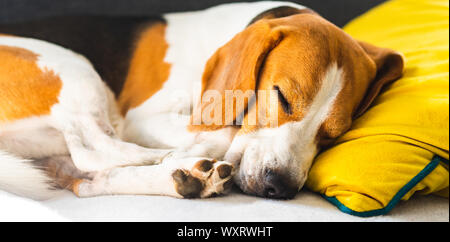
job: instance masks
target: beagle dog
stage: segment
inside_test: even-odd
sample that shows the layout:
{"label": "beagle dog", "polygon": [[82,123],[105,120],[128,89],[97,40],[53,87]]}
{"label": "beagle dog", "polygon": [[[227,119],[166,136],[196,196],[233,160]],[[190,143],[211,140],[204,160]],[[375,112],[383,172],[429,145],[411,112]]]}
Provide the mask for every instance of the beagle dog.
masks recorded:
{"label": "beagle dog", "polygon": [[80,197],[116,194],[166,195],[181,198],[204,198],[226,193],[235,183],[246,193],[269,198],[292,199],[303,186],[314,158],[318,152],[350,128],[352,121],[366,111],[384,86],[402,76],[404,62],[401,53],[357,41],[310,9],[293,3],[267,2],[225,4],[203,11],[169,14],[156,18],[69,17],[46,19],[32,22],[0,25],[0,189],[36,199],[44,199],[56,195],[59,189],[69,189]]}

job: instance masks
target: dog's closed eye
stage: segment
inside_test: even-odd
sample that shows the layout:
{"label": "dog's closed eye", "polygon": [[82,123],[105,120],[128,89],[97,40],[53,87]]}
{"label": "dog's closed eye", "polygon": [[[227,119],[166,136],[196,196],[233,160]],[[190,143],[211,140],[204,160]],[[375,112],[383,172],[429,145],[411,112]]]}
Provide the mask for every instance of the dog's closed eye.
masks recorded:
{"label": "dog's closed eye", "polygon": [[292,115],[292,108],[290,104],[286,98],[281,91],[279,86],[274,86],[273,89],[277,91],[278,98],[285,113],[289,114],[287,115]]}

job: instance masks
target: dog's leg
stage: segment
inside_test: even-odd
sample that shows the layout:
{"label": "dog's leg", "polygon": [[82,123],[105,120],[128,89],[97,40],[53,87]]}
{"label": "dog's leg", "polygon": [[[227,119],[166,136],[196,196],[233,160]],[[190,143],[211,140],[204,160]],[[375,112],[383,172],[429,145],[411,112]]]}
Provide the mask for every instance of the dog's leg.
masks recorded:
{"label": "dog's leg", "polygon": [[232,165],[226,162],[218,162],[214,160],[195,158],[187,158],[178,160],[165,160],[163,164],[152,166],[124,167],[115,168],[97,173],[93,180],[79,180],[74,187],[74,193],[81,197],[89,197],[103,195],[122,195],[126,194],[137,195],[166,195],[181,198],[204,198],[227,192],[232,186]]}
{"label": "dog's leg", "polygon": [[51,126],[49,117],[41,116],[43,117],[35,117],[21,120],[10,124],[2,125],[0,128],[0,149],[23,158],[32,160],[57,155],[65,155],[69,154],[63,135],[63,134]]}
{"label": "dog's leg", "polygon": [[112,93],[93,70],[85,70],[91,74],[79,73],[77,80],[70,80],[74,76],[70,76],[64,80],[64,86],[61,92],[60,102],[52,108],[51,116],[55,127],[63,133],[66,143],[76,167],[84,171],[98,171],[108,169],[119,166],[138,165],[149,165],[158,164],[172,150],[156,149],[149,149],[130,143],[125,142],[120,139],[122,118],[118,113],[114,96]]}
{"label": "dog's leg", "polygon": [[156,149],[149,149],[130,143],[123,142],[119,138],[108,135],[108,131],[104,131],[101,127],[95,120],[84,120],[69,129],[64,131],[64,136],[75,165],[80,169],[86,171],[98,171],[108,169],[119,166],[138,165],[152,165],[160,163],[165,156],[170,153],[170,150]]}
{"label": "dog's leg", "polygon": [[187,147],[184,147],[182,151],[174,152],[173,155],[175,157],[178,155],[182,156],[195,157],[209,157],[214,159],[223,160],[226,153],[231,144],[233,139],[238,131],[238,128],[232,127],[226,127],[228,128],[223,128],[216,131],[211,131],[195,132],[195,142]]}
{"label": "dog's leg", "polygon": [[132,110],[131,115],[127,116],[126,124],[124,128],[124,139],[137,144],[147,147],[156,147],[160,148],[171,147],[176,147],[175,151],[170,154],[171,158],[206,157],[213,159],[222,160],[230,145],[235,135],[239,129],[235,127],[228,127],[214,131],[194,132],[190,132],[187,127],[190,121],[190,116],[181,115],[168,112],[150,115],[145,113],[141,114]]}

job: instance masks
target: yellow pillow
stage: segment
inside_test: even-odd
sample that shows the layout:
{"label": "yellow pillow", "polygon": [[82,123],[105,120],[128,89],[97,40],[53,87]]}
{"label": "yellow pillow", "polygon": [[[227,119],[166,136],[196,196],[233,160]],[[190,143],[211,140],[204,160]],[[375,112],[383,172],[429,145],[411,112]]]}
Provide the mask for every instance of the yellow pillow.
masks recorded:
{"label": "yellow pillow", "polygon": [[401,200],[408,200],[414,193],[425,194],[435,193],[448,198],[449,186],[448,162],[449,156],[449,2],[445,0],[392,0],[372,10],[350,23],[344,30],[357,39],[382,47],[390,48],[402,52],[406,58],[406,69],[403,78],[388,86],[364,115],[355,122],[351,130],[338,140],[336,146],[324,152],[318,156],[310,172],[306,187],[320,193],[342,211],[353,215],[366,217],[386,214]]}

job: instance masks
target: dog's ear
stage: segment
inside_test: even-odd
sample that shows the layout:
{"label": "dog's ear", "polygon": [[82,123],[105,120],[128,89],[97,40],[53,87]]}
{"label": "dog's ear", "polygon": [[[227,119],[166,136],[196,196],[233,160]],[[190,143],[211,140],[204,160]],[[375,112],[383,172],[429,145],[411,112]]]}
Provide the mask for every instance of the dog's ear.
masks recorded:
{"label": "dog's ear", "polygon": [[389,84],[398,79],[402,76],[404,68],[404,58],[402,54],[398,52],[389,49],[381,48],[372,45],[364,42],[359,42],[360,45],[371,59],[373,60],[376,65],[377,70],[376,77],[372,80],[366,93],[364,98],[355,113],[354,118],[358,118],[367,110],[376,98],[380,93],[383,87]]}
{"label": "dog's ear", "polygon": [[[240,91],[244,94],[248,91],[255,93],[257,88],[259,75],[266,58],[270,51],[278,45],[282,38],[281,32],[273,30],[267,21],[259,21],[238,34],[229,42],[218,50],[209,60],[206,65],[202,81],[202,99],[195,109],[191,121],[190,130],[212,130],[231,125],[236,121],[237,117],[244,114],[248,107],[250,100],[246,97],[244,105],[238,105],[234,97],[232,105],[226,105],[225,97],[227,96],[227,91]],[[210,92],[220,94],[220,100],[215,100],[214,104],[207,100]],[[206,118],[213,121],[205,125],[205,117],[203,112],[213,113]],[[225,110],[225,108],[234,110]]]}

